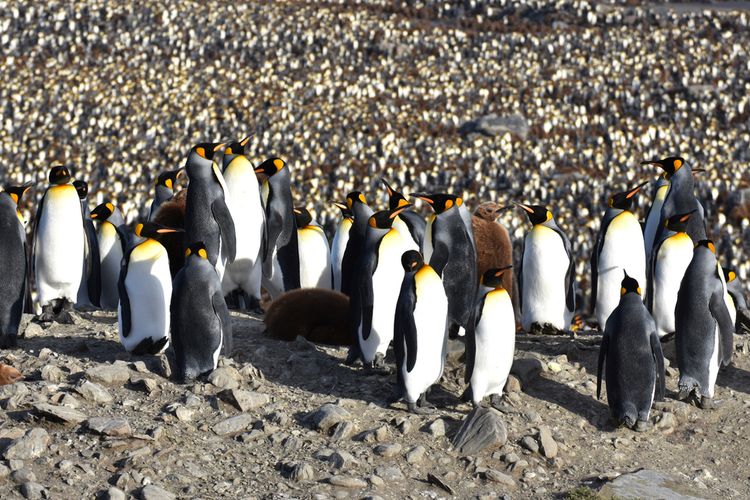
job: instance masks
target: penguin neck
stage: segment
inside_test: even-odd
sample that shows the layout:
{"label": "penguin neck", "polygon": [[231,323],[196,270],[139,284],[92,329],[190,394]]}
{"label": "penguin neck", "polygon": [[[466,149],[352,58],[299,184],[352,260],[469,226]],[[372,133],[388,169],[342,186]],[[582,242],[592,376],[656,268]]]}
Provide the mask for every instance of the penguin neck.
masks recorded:
{"label": "penguin neck", "polygon": [[161,203],[170,199],[174,194],[173,190],[160,184],[155,187],[155,197],[157,201]]}

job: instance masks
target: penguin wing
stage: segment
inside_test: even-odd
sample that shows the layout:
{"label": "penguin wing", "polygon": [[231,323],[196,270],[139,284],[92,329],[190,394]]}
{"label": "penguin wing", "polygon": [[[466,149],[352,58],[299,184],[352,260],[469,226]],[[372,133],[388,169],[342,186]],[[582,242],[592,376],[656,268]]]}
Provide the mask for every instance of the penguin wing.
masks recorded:
{"label": "penguin wing", "polygon": [[[590,282],[591,292],[589,308],[591,315],[595,312],[597,298],[598,288],[598,252],[596,248],[592,252],[590,257],[591,277],[591,284]],[[601,329],[604,326],[600,325]]]}
{"label": "penguin wing", "polygon": [[[127,275],[129,262],[132,251],[131,248],[122,259],[118,283],[118,290],[120,306],[120,321],[122,325],[122,335],[126,338],[128,337],[132,326],[130,303],[125,282]],[[176,277],[173,289],[177,285]]]}
{"label": "penguin wing", "polygon": [[394,321],[394,336],[397,364],[397,369],[400,373],[405,358],[406,360],[406,370],[411,371],[416,363],[417,349],[417,336],[416,325],[414,319],[414,310],[416,306],[416,290],[414,278],[415,272],[410,272],[405,275],[397,304]]}
{"label": "penguin wing", "polygon": [[664,358],[660,340],[655,330],[655,325],[651,325],[654,327],[651,331],[649,335],[652,353],[656,366],[656,382],[654,398],[657,401],[663,401],[665,394],[665,375]]}
{"label": "penguin wing", "polygon": [[575,301],[575,264],[571,243],[565,234],[560,229],[560,233],[564,243],[565,250],[569,260],[569,265],[566,274],[566,304],[568,311],[574,312],[576,308]]}
{"label": "penguin wing", "polygon": [[465,384],[470,382],[474,367],[476,356],[476,328],[480,321],[485,302],[486,295],[485,293],[477,303],[474,315],[474,321],[471,328],[467,329],[465,337],[466,338],[465,359],[466,368],[464,379]]}
{"label": "penguin wing", "polygon": [[219,226],[223,245],[226,250],[229,262],[233,262],[236,255],[236,235],[234,221],[223,197],[219,197],[211,204],[212,213]]}
{"label": "penguin wing", "polygon": [[100,307],[101,285],[101,271],[100,256],[96,231],[92,222],[86,219],[83,213],[84,218],[83,221],[87,251],[86,254],[87,280],[87,287],[89,300],[95,307]]}
{"label": "penguin wing", "polygon": [[359,287],[359,302],[361,310],[361,321],[362,335],[364,340],[368,339],[370,335],[372,326],[372,320],[374,304],[374,293],[372,279],[372,275],[368,273],[364,273],[357,281],[360,283],[354,285]]}
{"label": "penguin wing", "polygon": [[440,237],[440,233],[436,229],[435,225],[437,225],[438,221],[437,218],[433,224],[432,236],[433,234],[433,251],[430,259],[429,264],[442,279],[444,269],[448,261],[450,254],[450,246],[444,239]]}
{"label": "penguin wing", "polygon": [[47,191],[46,190],[41,199],[34,219],[33,228],[32,246],[31,250],[30,259],[29,274],[36,279],[35,270],[35,255],[37,244],[37,239],[38,233],[39,223],[42,217],[45,198],[46,198]]}
{"label": "penguin wing", "polygon": [[273,209],[273,205],[274,194],[273,190],[269,190],[268,197],[266,201],[265,208],[264,242],[263,247],[263,261],[268,269],[264,269],[264,274],[270,275],[272,267],[270,256],[277,243],[282,230],[283,218],[279,212]]}
{"label": "penguin wing", "polygon": [[232,348],[232,326],[231,317],[223,295],[220,288],[212,295],[212,307],[221,324],[222,338],[222,349],[225,355],[230,355]]}
{"label": "penguin wing", "polygon": [[476,244],[474,238],[472,224],[472,216],[470,212],[466,209],[465,205],[459,206],[459,213],[466,229],[468,235],[473,247],[476,249]]}
{"label": "penguin wing", "polygon": [[518,260],[518,264],[514,271],[517,281],[517,288],[518,310],[523,312],[523,266],[525,247],[525,238],[522,244],[521,256]]}
{"label": "penguin wing", "polygon": [[722,366],[727,366],[730,362],[733,354],[734,346],[733,340],[734,326],[731,317],[724,301],[724,289],[717,277],[717,283],[711,296],[709,303],[709,309],[712,315],[718,324],[720,337],[720,357]]}
{"label": "penguin wing", "polygon": [[600,347],[599,353],[597,375],[597,400],[600,400],[601,388],[602,374],[608,348],[609,338],[605,328],[605,333],[604,333]]}
{"label": "penguin wing", "polygon": [[120,226],[115,226],[115,230],[120,239],[120,243],[122,250],[124,256],[126,254],[130,246],[130,239],[129,235],[126,230],[124,225]]}

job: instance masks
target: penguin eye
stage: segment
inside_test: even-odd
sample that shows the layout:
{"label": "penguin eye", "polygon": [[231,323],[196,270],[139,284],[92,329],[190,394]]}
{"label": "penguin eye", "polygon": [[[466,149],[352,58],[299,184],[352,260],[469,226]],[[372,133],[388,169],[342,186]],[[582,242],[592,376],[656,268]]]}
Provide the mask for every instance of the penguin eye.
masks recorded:
{"label": "penguin eye", "polygon": [[185,257],[189,257],[192,253],[192,251],[189,247],[188,249],[186,249],[185,253]]}
{"label": "penguin eye", "polygon": [[206,259],[208,258],[206,250],[203,248],[202,248],[198,250],[198,254],[201,258]]}

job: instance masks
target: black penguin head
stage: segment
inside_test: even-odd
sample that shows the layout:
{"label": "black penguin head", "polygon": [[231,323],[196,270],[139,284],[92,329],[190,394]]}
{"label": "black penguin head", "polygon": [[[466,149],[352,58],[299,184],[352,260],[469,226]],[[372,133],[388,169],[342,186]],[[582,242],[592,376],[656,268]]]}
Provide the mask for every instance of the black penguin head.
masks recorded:
{"label": "black penguin head", "polygon": [[312,221],[312,217],[309,211],[304,207],[294,207],[293,211],[297,228],[303,228],[309,225]]}
{"label": "black penguin head", "polygon": [[248,151],[248,148],[252,135],[249,135],[241,140],[232,142],[228,144],[224,150],[224,155],[246,155]]}
{"label": "black penguin head", "polygon": [[463,203],[463,199],[455,195],[439,193],[415,193],[408,196],[415,197],[424,201],[427,202],[438,215],[446,211],[455,206],[461,206]]}
{"label": "black penguin head", "polygon": [[162,172],[157,178],[155,182],[156,186],[162,186],[167,188],[173,190],[177,180],[183,173],[184,169],[180,168],[175,170]]}
{"label": "black penguin head", "polygon": [[197,154],[201,158],[209,160],[213,160],[216,154],[221,152],[224,147],[224,143],[212,143],[206,142],[204,143],[200,143],[194,146],[191,151]]}
{"label": "black penguin head", "polygon": [[348,193],[346,199],[346,204],[349,209],[352,210],[355,204],[359,203],[367,205],[366,197],[359,191],[353,191]]}
{"label": "black penguin head", "polygon": [[666,220],[664,224],[665,228],[671,231],[678,232],[686,232],[689,220],[692,215],[696,210],[686,213],[673,215]]}
{"label": "black penguin head", "polygon": [[344,218],[353,219],[353,214],[351,210],[346,203],[342,202],[332,202],[335,206],[341,210],[342,216]]}
{"label": "black penguin head", "polygon": [[268,178],[274,175],[280,171],[285,167],[285,162],[281,159],[276,157],[272,157],[265,160],[256,167],[255,168],[255,172],[258,174],[265,174]]}
{"label": "black penguin head", "polygon": [[671,178],[678,170],[684,166],[685,162],[683,158],[678,156],[672,156],[674,157],[669,157],[658,160],[644,161],[640,163],[643,165],[654,165],[658,166],[664,170],[666,179]]}
{"label": "black penguin head", "polygon": [[483,274],[480,278],[480,283],[488,287],[497,288],[502,287],[502,278],[505,272],[512,268],[512,265],[510,265],[500,268],[495,268],[489,269],[483,273]]}
{"label": "black penguin head", "polygon": [[733,281],[737,278],[737,274],[735,269],[730,267],[722,267],[722,270],[726,283],[729,283]]}
{"label": "black penguin head", "polygon": [[530,222],[534,225],[542,224],[548,221],[552,220],[553,216],[551,212],[545,207],[540,205],[525,205],[520,203],[514,202],[516,205],[526,212],[526,216],[527,215]]}
{"label": "black penguin head", "polygon": [[408,250],[402,254],[401,262],[405,272],[415,271],[421,268],[424,263],[423,257],[419,251],[413,250]]}
{"label": "black penguin head", "polygon": [[185,253],[185,257],[188,258],[192,256],[196,258],[207,260],[208,256],[207,250],[205,244],[202,242],[195,242],[187,246]]}
{"label": "black penguin head", "polygon": [[102,221],[108,220],[110,216],[114,213],[115,208],[113,204],[109,202],[107,202],[99,205],[92,211],[90,217],[95,220]]}
{"label": "black penguin head", "polygon": [[12,185],[8,185],[4,187],[4,192],[6,192],[16,204],[16,205],[20,205],[23,196],[31,187],[34,183],[28,182],[19,186]]}
{"label": "black penguin head", "polygon": [[641,296],[641,289],[637,281],[633,278],[629,276],[624,269],[624,278],[621,283],[621,295],[624,295],[628,293],[636,293]]}
{"label": "black penguin head", "polygon": [[59,165],[51,167],[48,178],[50,184],[55,185],[60,185],[69,183],[71,180],[71,175],[68,168],[62,165]]}
{"label": "black penguin head", "polygon": [[384,210],[376,212],[369,218],[368,223],[369,226],[376,229],[391,229],[393,221],[397,215],[401,213],[407,207],[403,207],[395,210]]}
{"label": "black penguin head", "polygon": [[388,194],[389,198],[389,207],[391,210],[411,205],[402,193],[395,190],[391,187],[385,179],[381,179],[381,181],[384,185]]}
{"label": "black penguin head", "polygon": [[608,206],[614,208],[624,210],[631,210],[635,196],[649,181],[643,183],[628,191],[617,193],[611,196],[608,202]]}
{"label": "black penguin head", "polygon": [[181,229],[171,228],[149,221],[136,224],[134,231],[137,237],[157,239],[162,235],[171,233],[182,232],[184,231]]}
{"label": "black penguin head", "polygon": [[77,192],[80,199],[85,200],[88,194],[88,185],[86,181],[80,180],[75,180],[73,184]]}
{"label": "black penguin head", "polygon": [[698,241],[698,242],[695,246],[695,248],[704,247],[708,249],[711,253],[716,254],[716,251],[715,246],[712,240],[706,239],[705,239]]}

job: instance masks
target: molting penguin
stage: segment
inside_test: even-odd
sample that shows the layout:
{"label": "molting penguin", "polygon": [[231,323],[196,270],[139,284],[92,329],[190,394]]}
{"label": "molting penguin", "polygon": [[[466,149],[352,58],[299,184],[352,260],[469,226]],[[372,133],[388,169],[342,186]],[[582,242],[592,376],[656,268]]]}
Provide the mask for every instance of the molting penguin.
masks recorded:
{"label": "molting penguin", "polygon": [[551,212],[544,207],[536,205],[530,206],[517,203],[526,213],[533,227],[525,237],[522,259],[522,268],[518,274],[521,293],[522,325],[527,332],[547,329],[551,327],[556,330],[568,330],[575,310],[575,292],[574,263],[569,239],[556,223]]}
{"label": "molting penguin", "polygon": [[176,182],[183,173],[183,168],[175,170],[162,172],[157,178],[155,182],[155,195],[149,210],[148,221],[154,221],[155,216],[162,204],[172,199],[174,192]]}
{"label": "molting penguin", "polygon": [[652,250],[656,242],[657,235],[660,229],[661,219],[661,210],[669,188],[669,181],[666,180],[666,173],[657,180],[652,197],[652,203],[647,214],[644,230],[644,239],[646,260],[650,263]]}
{"label": "molting penguin", "polygon": [[364,250],[366,235],[368,228],[368,222],[374,211],[369,207],[363,194],[358,191],[353,191],[348,194],[346,198],[346,204],[353,216],[353,223],[349,232],[349,236],[342,259],[341,270],[341,292],[351,297],[353,284],[358,281],[357,273],[360,268],[358,264]]}
{"label": "molting penguin", "polygon": [[160,206],[152,222],[167,227],[178,229],[183,229],[183,231],[161,235],[159,242],[166,248],[169,257],[170,271],[173,279],[184,264],[184,254],[186,245],[185,240],[184,225],[186,208],[187,188],[175,193],[172,199],[168,200]]}
{"label": "molting penguin", "polygon": [[0,273],[1,278],[0,283],[0,348],[15,347],[19,327],[22,316],[26,294],[27,280],[27,265],[26,234],[21,215],[18,209],[22,197],[32,184],[28,183],[20,186],[5,186],[4,191],[0,192]]}
{"label": "molting penguin", "polygon": [[346,203],[333,202],[341,211],[342,217],[337,226],[331,245],[331,260],[334,290],[341,291],[342,267],[342,263],[345,250],[348,243],[350,230],[353,223],[353,215]]}
{"label": "molting penguin", "polygon": [[688,399],[703,408],[712,406],[710,402],[714,395],[714,387],[720,365],[727,366],[731,360],[734,345],[733,340],[734,327],[724,299],[724,287],[719,275],[714,245],[710,240],[701,240],[695,247],[692,260],[686,270],[679,289],[675,310],[675,344],[680,375],[678,385],[680,400]]}
{"label": "molting penguin", "polygon": [[291,178],[289,170],[284,161],[279,158],[269,158],[255,168],[255,172],[267,176],[261,186],[261,195],[265,211],[266,229],[263,251],[263,284],[273,299],[281,293],[300,287],[298,243],[291,190]]}
{"label": "molting penguin", "polygon": [[421,408],[426,406],[426,394],[430,387],[440,380],[444,367],[447,342],[448,310],[448,300],[440,278],[433,268],[425,264],[420,253],[413,250],[408,250],[402,254],[401,263],[405,273],[402,280],[394,317],[394,348],[396,356],[398,384],[402,397],[406,400],[409,410],[415,413],[422,413]]}
{"label": "molting penguin", "polygon": [[185,265],[175,278],[171,304],[171,328],[175,359],[177,380],[184,381],[192,379],[216,369],[220,353],[229,354],[232,348],[232,327],[230,315],[224,299],[220,281],[215,269],[210,263],[205,245],[199,242],[187,247]]}
{"label": "molting penguin", "polygon": [[90,210],[87,202],[88,190],[88,186],[87,182],[81,180],[77,180],[72,183],[78,194],[80,200],[85,234],[85,248],[83,265],[84,269],[82,280],[77,295],[76,306],[83,307],[100,306],[101,283],[100,254],[97,239],[97,233],[93,223],[90,217]]}
{"label": "molting penguin", "polygon": [[118,283],[122,259],[129,247],[129,237],[125,227],[123,218],[119,210],[111,203],[107,202],[96,207],[90,214],[91,219],[100,223],[97,234],[97,244],[99,249],[101,278],[100,308],[107,310],[113,310],[117,308],[119,301]]}
{"label": "molting penguin", "polygon": [[470,384],[467,395],[476,407],[484,397],[489,396],[494,399],[501,397],[513,362],[515,343],[515,318],[511,297],[503,285],[504,281],[503,276],[511,269],[509,265],[503,268],[495,268],[485,271],[481,278],[482,286],[491,288],[479,300],[475,316],[476,326],[467,335],[465,382]]}
{"label": "molting penguin", "polygon": [[169,312],[172,283],[167,252],[158,240],[160,236],[178,231],[152,222],[138,223],[135,228],[135,235],[144,239],[126,253],[122,261],[118,284],[119,302],[118,313],[119,340],[127,351],[137,354],[157,354],[164,351],[169,343]]}
{"label": "molting penguin", "polygon": [[644,239],[640,223],[632,211],[634,197],[646,183],[644,183],[628,191],[615,194],[609,199],[609,206],[604,215],[594,251],[591,258],[592,272],[592,296],[595,302],[595,315],[602,331],[609,316],[621,300],[619,292],[622,279],[622,272],[625,271],[639,283],[646,283],[646,264],[644,248]]}
{"label": "molting penguin", "polygon": [[603,367],[606,359],[606,384],[608,404],[613,418],[618,422],[636,430],[645,430],[648,424],[650,409],[655,398],[658,402],[664,399],[665,387],[664,359],[655,324],[644,305],[639,284],[624,271],[624,278],[621,282],[621,297],[618,305],[611,313],[604,328],[604,333],[599,352],[597,379],[597,399],[600,398]]}
{"label": "molting penguin", "polygon": [[227,189],[221,171],[214,160],[220,160],[223,144],[203,143],[193,147],[188,156],[185,167],[189,180],[189,187],[186,201],[185,224],[185,241],[202,241],[207,246],[210,263],[215,266],[221,280],[227,262],[233,262],[236,254],[236,239],[235,226],[226,201]]}
{"label": "molting penguin", "polygon": [[234,223],[236,235],[236,253],[234,261],[227,265],[222,281],[222,285],[225,296],[238,289],[244,292],[248,308],[255,309],[259,307],[261,290],[262,270],[261,254],[265,220],[264,210],[262,206],[258,181],[254,168],[246,155],[251,137],[247,137],[241,141],[229,144],[223,152],[224,178],[229,194],[227,202]]}
{"label": "molting penguin", "polygon": [[[423,244],[426,222],[420,215],[409,208],[407,208],[394,220],[393,227],[399,231],[405,238],[411,238],[415,241],[414,250],[421,248]],[[389,197],[389,209],[394,210],[402,207],[410,207],[410,204],[403,194],[392,188],[385,179],[380,179],[385,187]]]}
{"label": "molting penguin", "polygon": [[351,346],[352,340],[348,326],[349,298],[339,292],[331,290],[306,288],[286,292],[273,301],[266,311],[263,319],[269,335],[274,338],[293,342],[299,335],[312,342],[330,345]]}
{"label": "molting penguin", "polygon": [[736,333],[745,333],[750,330],[750,316],[744,294],[744,291],[735,269],[724,267],[722,271],[726,287],[727,294],[729,298],[728,308],[734,319]]}
{"label": "molting penguin", "polygon": [[300,265],[300,287],[305,288],[321,288],[332,289],[332,283],[331,254],[327,238],[322,228],[312,222],[312,216],[306,208],[297,206],[294,210],[297,231],[298,249]]}
{"label": "molting penguin", "polygon": [[75,187],[71,183],[71,175],[65,166],[55,166],[50,169],[49,178],[50,185],[42,198],[35,217],[32,259],[38,300],[42,309],[40,320],[45,322],[54,321],[71,323],[73,319],[70,314],[84,276],[83,265],[85,255],[86,237],[83,221],[81,202]]}
{"label": "molting penguin", "polygon": [[507,269],[502,274],[503,287],[513,299],[513,282],[514,273],[511,266],[513,258],[513,249],[509,234],[505,227],[496,220],[503,211],[513,207],[501,207],[493,202],[484,202],[478,206],[472,217],[472,225],[477,251],[477,276],[482,277],[487,270],[503,268]]}

